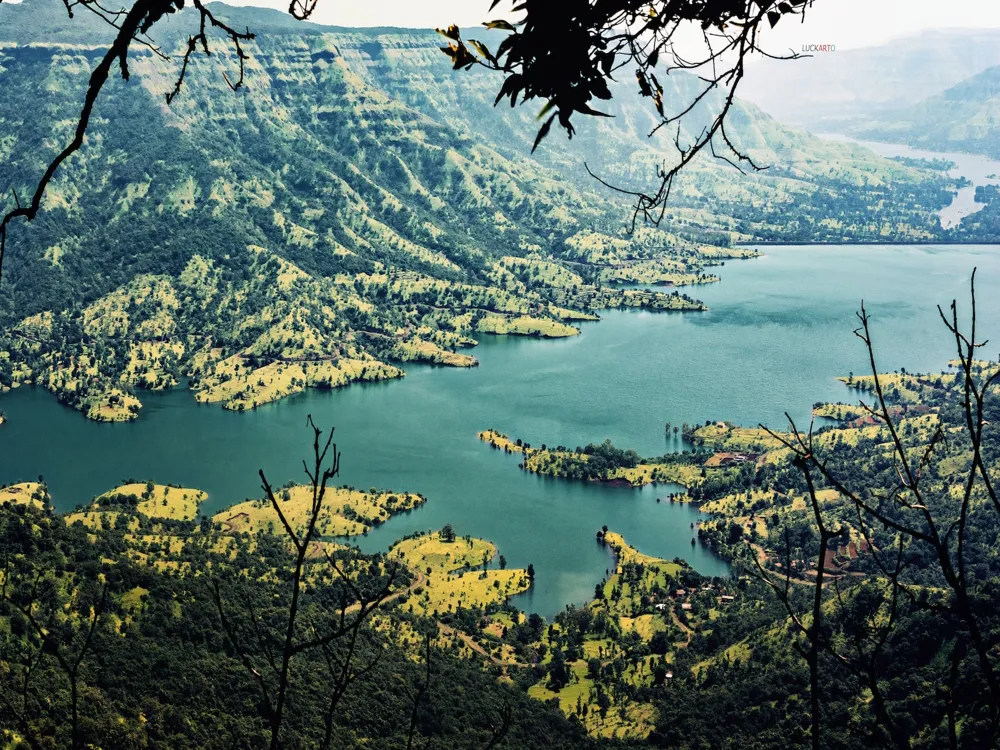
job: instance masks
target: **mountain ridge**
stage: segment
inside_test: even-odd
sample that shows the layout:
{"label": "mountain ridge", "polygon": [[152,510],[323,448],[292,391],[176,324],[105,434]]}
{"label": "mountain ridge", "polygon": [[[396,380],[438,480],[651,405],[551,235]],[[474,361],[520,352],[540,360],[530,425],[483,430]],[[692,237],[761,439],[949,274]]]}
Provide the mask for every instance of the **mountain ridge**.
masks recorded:
{"label": "mountain ridge", "polygon": [[890,117],[857,128],[855,132],[862,138],[902,142],[913,147],[983,154],[992,158],[1000,158],[1000,64],[987,69],[934,96],[928,98],[910,107],[892,112]]}
{"label": "mountain ridge", "polygon": [[[941,233],[932,212],[949,200],[949,184],[941,175],[884,160],[858,148],[791,132],[752,107],[737,107],[733,133],[746,148],[773,162],[770,170],[743,178],[723,163],[703,159],[682,179],[664,226],[626,233],[630,201],[596,183],[581,166],[586,159],[614,180],[644,186],[670,154],[645,137],[652,121],[645,103],[623,86],[614,124],[585,121],[572,142],[553,134],[534,156],[528,154],[536,126],[532,112],[493,107],[494,77],[452,72],[433,33],[327,32],[321,27],[293,27],[278,12],[253,11],[259,37],[247,46],[246,86],[234,94],[222,76],[237,63],[220,40],[211,58],[193,57],[182,94],[166,105],[178,71],[140,48],[130,59],[132,81],[109,81],[84,146],[56,175],[37,220],[15,226],[10,236],[0,313],[7,334],[0,344],[0,387],[39,383],[94,418],[134,419],[141,389],[171,387],[186,375],[200,398],[242,410],[308,387],[335,387],[357,379],[400,375],[399,362],[421,360],[458,367],[476,363],[463,349],[485,334],[568,336],[601,309],[618,306],[697,311],[705,306],[676,287],[716,281],[710,269],[724,258],[752,255],[733,244],[754,239],[932,239]],[[26,194],[73,124],[93,54],[68,43],[59,2],[30,0],[24,6],[0,7],[0,21],[41,17],[26,43],[0,48],[0,111],[12,114],[0,126],[0,190]],[[158,32],[160,44],[180,44],[183,12]],[[695,83],[689,77],[671,76],[671,94],[682,99]],[[684,127],[695,130],[714,104],[707,102]],[[654,293],[621,287],[635,282],[667,285]],[[43,42],[47,22],[61,41]],[[19,25],[0,23],[9,40]],[[259,21],[281,19],[274,31]]]}

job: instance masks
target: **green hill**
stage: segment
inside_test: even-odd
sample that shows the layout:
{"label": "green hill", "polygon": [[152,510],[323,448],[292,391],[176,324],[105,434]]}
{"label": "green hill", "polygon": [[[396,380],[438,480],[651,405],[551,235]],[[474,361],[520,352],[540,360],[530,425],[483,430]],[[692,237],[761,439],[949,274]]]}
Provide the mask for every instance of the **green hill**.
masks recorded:
{"label": "green hill", "polygon": [[1000,158],[1000,65],[986,69],[939,94],[910,107],[896,111],[859,131],[861,137],[905,143],[913,147],[984,154],[993,158]]}
{"label": "green hill", "polygon": [[[630,202],[587,176],[583,161],[613,181],[645,186],[670,153],[645,136],[653,125],[645,105],[623,86],[611,120],[583,124],[572,142],[554,133],[534,159],[528,154],[536,125],[532,112],[492,107],[494,78],[452,72],[433,32],[390,29],[352,30],[291,23],[281,12],[216,6],[219,14],[253,27],[259,38],[250,46],[245,88],[233,93],[222,74],[237,64],[221,42],[212,57],[193,59],[183,94],[167,107],[179,63],[165,63],[140,46],[133,56],[131,81],[113,80],[102,96],[84,146],[56,175],[37,221],[12,229],[0,303],[0,388],[38,382],[95,419],[130,419],[137,413],[136,389],[169,387],[188,375],[200,399],[243,410],[306,388],[403,375],[394,363],[421,360],[459,367],[477,364],[462,348],[474,344],[473,333],[562,336],[578,333],[573,323],[603,308],[627,306],[659,310],[702,310],[704,305],[675,287],[717,280],[708,268],[723,258],[744,256],[733,243],[750,240],[930,240],[942,234],[933,212],[949,200],[949,186],[940,176],[786,129],[750,105],[733,115],[733,133],[769,169],[743,177],[721,162],[704,159],[684,178],[662,228],[626,233]],[[29,194],[43,167],[69,137],[89,71],[109,30],[83,15],[76,26],[54,0],[0,6],[0,194]],[[179,49],[189,19],[182,13],[159,28],[158,41],[165,50]],[[683,124],[694,131],[718,103],[709,101]],[[693,78],[671,75],[677,97],[691,92]],[[667,284],[663,291],[623,289],[621,282]]]}

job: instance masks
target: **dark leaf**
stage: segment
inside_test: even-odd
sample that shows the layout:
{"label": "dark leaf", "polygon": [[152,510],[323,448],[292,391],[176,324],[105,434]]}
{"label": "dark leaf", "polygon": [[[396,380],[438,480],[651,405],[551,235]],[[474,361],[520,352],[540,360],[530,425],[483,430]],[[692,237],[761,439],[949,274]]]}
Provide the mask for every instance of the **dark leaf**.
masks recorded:
{"label": "dark leaf", "polygon": [[438,28],[437,32],[450,39],[457,41],[460,39],[460,32],[458,26],[454,24],[445,29]]}
{"label": "dark leaf", "polygon": [[484,26],[489,29],[500,29],[513,32],[515,30],[514,26],[504,20],[500,19],[484,23]]}
{"label": "dark leaf", "polygon": [[492,63],[496,64],[496,59],[485,44],[484,44],[478,40],[470,40],[469,42],[481,55]]}
{"label": "dark leaf", "polygon": [[513,104],[516,99],[517,95],[521,88],[521,84],[522,76],[518,74],[513,74],[506,78],[494,102],[495,105],[499,103],[503,97],[510,96]]}
{"label": "dark leaf", "polygon": [[602,55],[602,59],[601,63],[603,72],[605,76],[610,76],[613,65],[614,64],[615,56],[613,52],[607,52]]}
{"label": "dark leaf", "polygon": [[554,112],[544,123],[539,130],[534,141],[532,149],[532,154],[536,150],[541,141],[547,136],[551,128],[552,123],[557,115]]}

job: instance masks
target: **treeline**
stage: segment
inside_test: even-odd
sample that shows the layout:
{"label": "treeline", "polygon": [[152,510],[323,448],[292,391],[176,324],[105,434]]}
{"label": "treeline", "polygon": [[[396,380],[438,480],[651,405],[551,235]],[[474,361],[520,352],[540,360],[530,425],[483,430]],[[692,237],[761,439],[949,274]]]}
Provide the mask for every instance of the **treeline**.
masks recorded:
{"label": "treeline", "polygon": [[[245,668],[221,620],[212,586],[219,586],[236,629],[250,628],[249,610],[265,621],[284,615],[283,580],[288,563],[287,547],[277,538],[236,539],[238,551],[232,560],[214,551],[208,536],[202,544],[190,544],[162,570],[132,562],[124,527],[90,531],[78,525],[70,528],[52,511],[17,505],[0,507],[0,556],[5,562],[0,615],[0,734],[11,747],[100,747],[112,750],[140,747],[169,749],[268,748],[268,719],[254,674]],[[437,627],[387,606],[383,623],[365,627],[357,648],[369,670],[344,695],[336,714],[330,744],[325,746],[325,715],[334,681],[322,652],[303,652],[290,687],[282,748],[347,747],[398,748],[408,743],[412,718],[414,747],[485,747],[508,716],[504,737],[509,747],[574,748],[590,744],[583,733],[554,711],[448,651],[432,648],[429,685],[414,708],[414,698],[427,682],[427,667],[387,634],[402,627],[418,634]],[[339,560],[361,592],[375,590],[384,575],[380,560],[346,551]],[[324,609],[353,593],[343,584],[331,579],[312,593],[309,620],[321,629]],[[79,695],[77,737],[72,736],[73,690]],[[206,575],[177,575],[183,564],[194,565]],[[32,621],[45,625],[49,635],[39,640]],[[345,645],[337,644],[328,657],[343,658]],[[72,664],[80,657],[72,677],[60,660]]]}

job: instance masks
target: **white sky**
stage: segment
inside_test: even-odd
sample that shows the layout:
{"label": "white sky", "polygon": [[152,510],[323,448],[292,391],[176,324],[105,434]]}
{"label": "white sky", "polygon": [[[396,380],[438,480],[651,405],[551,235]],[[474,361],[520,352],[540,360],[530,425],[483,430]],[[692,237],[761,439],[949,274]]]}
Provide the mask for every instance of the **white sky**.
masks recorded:
{"label": "white sky", "polygon": [[[895,37],[910,35],[925,29],[946,28],[1000,28],[1000,0],[951,0],[947,5],[938,0],[817,0],[803,25],[787,19],[774,30],[770,44],[779,50],[804,44],[835,44],[840,49],[875,45]],[[321,0],[312,20],[326,24],[348,26],[442,27],[454,23],[464,26],[474,26],[512,6],[511,0],[502,0],[492,15],[489,11],[490,0]],[[288,0],[225,0],[232,4],[265,6],[286,9]]]}

